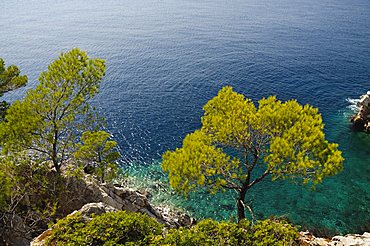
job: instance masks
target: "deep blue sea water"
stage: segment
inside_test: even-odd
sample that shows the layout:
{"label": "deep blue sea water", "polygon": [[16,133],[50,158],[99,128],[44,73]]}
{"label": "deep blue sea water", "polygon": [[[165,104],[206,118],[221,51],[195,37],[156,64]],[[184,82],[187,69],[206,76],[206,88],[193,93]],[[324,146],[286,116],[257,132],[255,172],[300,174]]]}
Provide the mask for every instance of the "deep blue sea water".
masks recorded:
{"label": "deep blue sea water", "polygon": [[[330,141],[338,142],[346,160],[344,171],[335,177],[329,178],[314,191],[293,184],[265,181],[248,195],[258,219],[274,215],[288,216],[294,223],[313,228],[327,228],[341,233],[370,231],[370,137],[364,134],[350,132],[347,120],[351,113],[346,98],[356,98],[370,89],[370,0],[203,0],[124,0],[120,1],[106,0],[54,0],[16,0],[12,1],[0,1],[0,56],[9,64],[16,64],[30,78],[26,87],[5,95],[6,100],[20,99],[28,89],[37,85],[37,77],[60,52],[76,47],[86,50],[91,56],[107,59],[107,74],[102,85],[100,94],[93,102],[108,119],[108,128],[118,142],[123,155],[122,166],[136,169],[136,175],[156,179],[164,177],[156,173],[162,152],[180,146],[185,135],[199,127],[202,107],[222,86],[231,85],[237,91],[256,101],[262,97],[274,94],[283,100],[295,98],[301,103],[309,103],[319,108],[326,125],[325,130]],[[199,192],[186,201],[176,198],[178,203],[198,217],[212,217],[218,219],[227,219],[234,214],[234,203],[228,194],[218,195],[216,199]]]}

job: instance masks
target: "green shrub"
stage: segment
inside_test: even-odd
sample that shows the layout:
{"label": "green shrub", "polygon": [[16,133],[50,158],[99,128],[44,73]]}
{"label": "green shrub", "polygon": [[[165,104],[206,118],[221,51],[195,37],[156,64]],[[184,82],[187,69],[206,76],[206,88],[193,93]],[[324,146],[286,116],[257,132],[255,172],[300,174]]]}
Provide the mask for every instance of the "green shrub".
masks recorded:
{"label": "green shrub", "polygon": [[218,222],[208,219],[200,222],[200,223],[189,229],[184,228],[168,230],[168,233],[162,236],[157,236],[152,240],[151,245],[192,246],[209,246],[220,245],[224,246],[249,245],[254,246],[295,245],[298,236],[298,232],[296,228],[284,221],[280,222],[276,220],[269,220],[259,221],[252,229],[250,222],[245,219],[238,224],[230,222]]}
{"label": "green shrub", "polygon": [[279,221],[275,219],[266,219],[268,220],[258,221],[252,230],[251,237],[252,245],[274,245],[278,246],[291,245],[295,245],[298,238],[298,232],[297,228],[285,221]]}
{"label": "green shrub", "polygon": [[10,189],[10,181],[8,177],[0,170],[0,212],[2,209],[4,205],[5,207],[5,201],[8,195],[9,195]]}
{"label": "green shrub", "polygon": [[63,245],[61,244],[70,245],[87,245],[87,238],[81,233],[85,226],[85,224],[80,213],[76,213],[58,221],[54,226],[52,231],[52,235],[47,239],[46,245]]}
{"label": "green shrub", "polygon": [[196,225],[190,229],[182,228],[169,230],[168,233],[163,236],[157,237],[152,241],[152,245],[170,245],[187,246],[210,245],[248,245],[249,240],[246,228],[250,229],[250,223],[247,221],[243,221],[240,225],[230,222],[217,222],[210,219],[207,219],[200,222]]}
{"label": "green shrub", "polygon": [[181,246],[236,246],[240,245],[253,246],[275,246],[296,245],[296,241],[298,237],[298,230],[293,226],[285,221],[279,221],[275,219],[270,219],[257,222],[252,228],[249,221],[245,220],[238,223],[226,222],[217,222],[210,219],[203,220],[191,228],[170,229],[162,234],[163,225],[160,224],[153,219],[143,214],[120,211],[113,213],[108,213],[94,217],[91,221],[85,222],[80,214],[78,213],[58,221],[53,230],[52,234],[47,241],[47,245],[121,245]]}
{"label": "green shrub", "polygon": [[47,241],[47,245],[113,245],[148,245],[151,237],[162,234],[163,225],[162,225],[149,216],[138,213],[131,213],[123,211],[119,211],[117,212],[106,213],[92,218],[91,221],[84,222],[80,213],[78,213],[58,221],[54,227],[52,234]]}

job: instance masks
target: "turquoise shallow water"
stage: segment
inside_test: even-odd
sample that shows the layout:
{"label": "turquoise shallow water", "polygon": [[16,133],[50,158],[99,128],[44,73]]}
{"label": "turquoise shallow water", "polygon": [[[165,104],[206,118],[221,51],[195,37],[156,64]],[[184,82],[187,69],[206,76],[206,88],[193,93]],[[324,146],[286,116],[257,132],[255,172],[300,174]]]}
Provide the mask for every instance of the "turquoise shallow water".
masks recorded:
{"label": "turquoise shallow water", "polygon": [[[369,231],[370,213],[369,200],[370,194],[368,174],[370,170],[370,136],[364,133],[352,132],[349,127],[349,118],[353,111],[348,109],[339,112],[326,121],[327,128],[332,130],[327,134],[330,139],[341,144],[341,149],[346,160],[343,172],[336,176],[328,178],[314,189],[287,181],[273,181],[266,179],[247,193],[246,201],[249,202],[257,219],[262,219],[272,216],[285,217],[303,229],[308,229],[320,235],[343,234],[351,232],[358,232]],[[127,170],[129,174],[139,178],[142,182],[147,184],[155,194],[153,199],[154,203],[167,203],[185,209],[198,219],[211,217],[220,220],[236,220],[235,193],[232,191],[211,195],[204,191],[200,191],[185,198],[176,194],[168,188],[168,181],[165,174],[161,171],[159,159],[149,166],[136,164]]]}
{"label": "turquoise shallow water", "polygon": [[[339,143],[346,159],[344,171],[336,177],[329,178],[313,192],[293,184],[264,182],[251,191],[249,198],[258,218],[264,218],[273,214],[288,216],[294,223],[316,228],[327,228],[343,233],[369,231],[370,184],[369,135],[350,132],[348,125],[349,105],[346,98],[356,98],[370,89],[370,0],[237,0],[233,1],[211,0],[140,0],[91,0],[87,2],[82,0],[51,1],[47,0],[19,0],[15,1],[0,1],[0,55],[9,63],[17,64],[30,79],[26,87],[8,94],[3,98],[10,100],[21,98],[27,89],[36,86],[38,74],[61,52],[76,47],[86,50],[90,55],[105,58],[107,62],[107,74],[102,84],[101,93],[93,103],[108,120],[108,129],[119,143],[123,157],[121,163],[124,170],[130,166],[136,176],[165,180],[164,174],[151,175],[165,150],[179,147],[184,136],[200,127],[201,108],[223,85],[230,85],[240,92],[256,101],[262,97],[274,94],[283,100],[295,98],[302,104],[309,103],[319,108],[323,115],[328,139]],[[186,201],[174,195],[161,194],[163,200],[171,200],[198,216],[228,219],[233,213],[234,202],[222,194],[214,198],[199,192]]]}

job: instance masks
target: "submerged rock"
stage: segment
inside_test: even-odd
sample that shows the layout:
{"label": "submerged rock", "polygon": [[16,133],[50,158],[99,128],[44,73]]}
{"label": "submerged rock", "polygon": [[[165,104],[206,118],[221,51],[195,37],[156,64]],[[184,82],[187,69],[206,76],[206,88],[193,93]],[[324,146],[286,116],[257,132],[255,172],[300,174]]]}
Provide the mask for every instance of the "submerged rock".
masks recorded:
{"label": "submerged rock", "polygon": [[370,91],[368,91],[367,94],[360,96],[360,100],[357,104],[358,110],[359,108],[358,113],[351,118],[351,122],[354,124],[352,126],[354,130],[370,132]]}

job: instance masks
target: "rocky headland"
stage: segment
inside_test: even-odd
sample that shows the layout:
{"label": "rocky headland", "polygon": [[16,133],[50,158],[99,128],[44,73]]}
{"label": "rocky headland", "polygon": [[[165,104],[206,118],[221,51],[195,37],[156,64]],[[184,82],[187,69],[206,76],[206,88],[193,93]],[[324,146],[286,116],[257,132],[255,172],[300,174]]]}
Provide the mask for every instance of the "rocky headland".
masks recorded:
{"label": "rocky headland", "polygon": [[[145,214],[155,219],[169,228],[188,227],[192,225],[194,221],[191,217],[179,210],[176,210],[167,206],[155,206],[150,203],[149,198],[150,194],[146,192],[111,184],[101,183],[91,176],[87,174],[83,179],[73,178],[69,179],[68,188],[68,194],[60,202],[60,213],[65,216],[79,212],[83,215],[85,219],[89,219],[92,214],[99,215],[106,212],[111,212],[121,210],[132,212],[137,212]],[[10,232],[8,230],[7,245],[25,246],[28,245],[44,245],[45,239],[50,235],[51,229],[45,231],[39,236],[32,241],[32,239],[27,232],[30,228],[23,223],[22,219],[19,218]]]}
{"label": "rocky headland", "polygon": [[370,91],[368,91],[367,94],[361,96],[360,99],[357,104],[358,112],[351,119],[352,125],[354,130],[363,131],[370,133]]}
{"label": "rocky headland", "polygon": [[[60,203],[61,209],[66,216],[72,215],[78,212],[81,213],[84,220],[90,220],[93,214],[98,215],[108,212],[112,212],[122,210],[146,214],[164,225],[168,228],[189,227],[195,224],[195,220],[182,211],[173,209],[166,206],[155,206],[150,203],[150,192],[143,190],[137,190],[119,185],[108,184],[99,182],[90,175],[86,175],[83,179],[72,178],[67,185],[72,195],[65,198]],[[300,236],[299,245],[310,246],[343,246],[356,245],[363,246],[370,245],[370,233],[366,232],[362,235],[356,234],[350,234],[343,236],[335,236],[331,238],[322,238],[316,237],[309,232],[300,232]],[[23,224],[19,217],[19,223],[15,225],[12,237],[9,237],[8,245],[20,245],[43,246],[48,238],[52,233],[53,227],[49,228],[33,239],[28,236],[21,236],[26,234],[27,226]]]}

